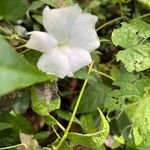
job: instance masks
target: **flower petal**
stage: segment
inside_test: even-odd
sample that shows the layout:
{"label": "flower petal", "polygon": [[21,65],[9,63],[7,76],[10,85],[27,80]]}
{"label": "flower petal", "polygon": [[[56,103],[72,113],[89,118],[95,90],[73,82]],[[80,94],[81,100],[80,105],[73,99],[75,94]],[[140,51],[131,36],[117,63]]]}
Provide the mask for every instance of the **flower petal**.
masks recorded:
{"label": "flower petal", "polygon": [[68,40],[69,37],[68,36],[71,29],[76,19],[81,13],[82,11],[78,5],[74,5],[72,6],[56,9],[49,9],[49,7],[45,7],[45,9],[43,11],[43,24],[48,33],[52,35],[58,40],[62,42],[64,42],[64,38],[66,40]]}
{"label": "flower petal", "polygon": [[43,54],[40,58],[37,64],[37,67],[44,72],[46,72],[48,74],[52,74],[57,76],[61,78],[63,78],[70,73],[70,69],[67,57],[60,51],[56,49],[55,49],[49,54]]}
{"label": "flower petal", "polygon": [[75,45],[75,47],[79,47],[89,51],[90,53],[93,49],[94,50],[100,46],[100,42],[96,32],[95,29],[95,24],[97,21],[98,20],[96,16],[86,13],[81,14],[78,18],[77,18],[75,23],[71,31],[70,36],[71,37],[70,41],[70,45],[74,47]]}
{"label": "flower petal", "polygon": [[70,69],[72,73],[73,73],[82,68],[90,64],[92,61],[90,54],[88,51],[78,48],[71,48],[73,49],[67,48],[69,49],[66,49],[63,51],[64,53],[67,57],[70,65]]}
{"label": "flower petal", "polygon": [[49,52],[57,46],[57,42],[52,36],[45,32],[35,31],[28,33],[32,35],[31,36],[27,43],[26,42],[26,47],[40,51],[45,53]]}

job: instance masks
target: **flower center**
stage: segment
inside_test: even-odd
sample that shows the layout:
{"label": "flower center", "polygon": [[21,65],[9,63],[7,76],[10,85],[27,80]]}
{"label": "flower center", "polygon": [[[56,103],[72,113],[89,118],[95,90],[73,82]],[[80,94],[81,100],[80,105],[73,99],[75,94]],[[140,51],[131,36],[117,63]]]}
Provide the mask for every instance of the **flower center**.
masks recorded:
{"label": "flower center", "polygon": [[68,49],[69,45],[68,42],[63,42],[58,44],[58,49],[62,51],[64,51],[67,47]]}

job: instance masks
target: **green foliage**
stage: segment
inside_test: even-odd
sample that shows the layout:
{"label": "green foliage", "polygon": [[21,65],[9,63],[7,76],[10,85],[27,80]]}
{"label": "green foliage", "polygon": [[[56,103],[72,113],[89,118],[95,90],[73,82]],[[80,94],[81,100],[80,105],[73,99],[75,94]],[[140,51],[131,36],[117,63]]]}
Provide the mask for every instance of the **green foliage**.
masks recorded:
{"label": "green foliage", "polygon": [[1,16],[6,19],[15,20],[19,19],[24,16],[26,11],[27,11],[28,6],[26,1],[24,0],[12,0],[14,1],[10,0],[0,0],[0,16]]}
{"label": "green foliage", "polygon": [[[150,23],[149,18],[150,14],[144,14],[149,12],[150,4],[149,0],[140,0],[136,1],[128,0],[56,0],[0,0],[0,95],[0,149],[3,147],[12,146],[19,150],[25,148],[21,146],[13,146],[17,144],[26,144],[28,149],[45,149],[54,150],[60,143],[64,136],[65,137],[59,148],[61,150],[76,150],[80,149],[103,150],[109,149],[114,150],[150,150],[150,51]],[[26,41],[30,38],[26,33],[35,30],[44,31],[42,17],[42,12],[45,6],[49,5],[50,9],[58,8],[71,5],[77,2],[83,8],[83,12],[87,12],[95,15],[99,18],[96,25],[97,33],[100,38],[101,44],[97,50],[91,52],[91,56],[94,63],[90,72],[88,72],[89,66],[77,71],[71,79],[67,77],[61,80],[51,75],[47,75],[39,70],[35,67],[42,53],[38,51],[25,48]],[[27,31],[24,35],[18,34],[15,32],[16,25]],[[81,100],[78,109],[76,99]],[[100,108],[99,113],[97,113],[97,108]],[[69,123],[69,128],[66,127]]]}
{"label": "green foliage", "polygon": [[121,89],[117,89],[113,90],[107,94],[105,102],[105,107],[109,109],[109,111],[118,110],[118,109],[121,110],[125,108],[129,104],[139,100],[144,96],[146,88],[149,87],[150,83],[150,79],[148,78],[138,79],[135,75],[128,73],[124,73],[126,74],[122,74],[116,81],[114,81],[113,85],[117,86]]}
{"label": "green foliage", "polygon": [[43,6],[44,4],[45,3],[39,0],[35,1],[33,1],[30,5],[28,9],[30,11],[36,10],[37,9]]}
{"label": "green foliage", "polygon": [[72,132],[69,133],[68,137],[73,145],[80,145],[87,146],[92,149],[95,150],[101,149],[100,148],[107,137],[109,132],[109,125],[103,114],[100,110],[99,108],[99,111],[101,119],[99,130],[100,131],[98,131],[94,133],[83,134]]}
{"label": "green foliage", "polygon": [[85,68],[81,69],[79,71],[75,72],[74,76],[72,77],[84,80],[86,79],[91,80],[97,81],[97,79],[91,74],[88,75],[87,73],[88,73],[87,69]]}
{"label": "green foliage", "polygon": [[[149,116],[150,110],[150,96],[146,96],[148,95],[144,96],[142,100],[137,102],[137,103],[132,104],[124,111],[127,113],[128,117],[131,121],[132,125],[131,127],[131,131],[126,139],[128,144],[133,147],[146,147],[150,146],[150,140],[149,142],[150,136],[150,120]],[[133,136],[133,143],[132,140],[130,139],[132,135]]]}
{"label": "green foliage", "polygon": [[48,76],[40,71],[35,67],[27,62],[16,53],[13,48],[10,47],[10,46],[4,39],[0,38],[0,78],[0,96],[8,93],[20,88],[26,87],[39,82],[43,82],[47,80],[53,81],[54,79],[54,77],[52,76]]}
{"label": "green foliage", "polygon": [[48,100],[50,101],[46,101],[46,99],[42,99],[42,97],[40,97],[34,87],[33,86],[32,91],[31,95],[32,93],[31,99],[32,97],[32,108],[35,112],[41,116],[42,116],[46,123],[47,123],[51,125],[57,124],[56,123],[55,117],[54,119],[52,116],[48,113],[56,109],[59,109],[60,105],[60,100],[59,98],[54,100],[50,99]]}
{"label": "green foliage", "polygon": [[148,6],[149,8],[150,6],[150,1],[148,0],[137,0],[140,2]]}
{"label": "green foliage", "polygon": [[149,46],[150,48],[150,43],[145,43],[147,44],[141,44],[127,49],[118,53],[117,58],[118,62],[120,59],[124,64],[128,71],[131,72],[135,70],[136,71],[142,71],[147,69],[150,68],[150,51]]}
{"label": "green foliage", "polygon": [[[58,117],[60,117],[62,119],[69,121],[72,115],[73,114],[67,111],[58,110],[57,113]],[[74,121],[75,123],[80,124],[80,122],[75,116]]]}
{"label": "green foliage", "polygon": [[110,91],[110,87],[109,87],[106,85],[102,83],[92,82],[91,82],[85,90],[85,91],[82,98],[80,105],[78,109],[78,113],[86,113],[95,112],[97,108],[97,107],[101,107],[104,103],[105,98],[106,94]]}
{"label": "green foliage", "polygon": [[57,0],[40,0],[43,2],[53,7],[57,7],[55,8],[62,6],[72,5],[73,3],[73,1],[71,0],[62,0],[64,1],[60,0],[55,1]]}
{"label": "green foliage", "polygon": [[124,51],[120,51],[117,55],[117,61],[121,60],[124,64],[126,69],[130,72],[134,71],[142,71],[147,69],[150,68],[150,56],[149,43],[147,43],[146,39],[150,37],[150,25],[140,20],[134,20],[130,22],[132,23],[122,23],[122,27],[119,29],[115,29],[112,34],[112,39],[113,43],[117,46],[118,45],[124,48],[125,49]]}
{"label": "green foliage", "polygon": [[33,133],[33,129],[31,125],[28,121],[27,119],[20,115],[3,114],[2,114],[0,116],[1,130],[8,129],[8,128],[12,128],[13,130],[17,130],[18,132],[21,131],[27,133]]}
{"label": "green foliage", "polygon": [[18,99],[16,99],[16,103],[15,103],[13,108],[15,109],[13,109],[15,113],[20,114],[24,114],[26,112],[30,105],[30,92],[28,91],[21,91],[19,94],[19,95]]}
{"label": "green foliage", "polygon": [[94,121],[92,115],[82,115],[80,119],[81,124],[82,128],[85,133],[94,133],[96,130],[96,126],[95,128]]}

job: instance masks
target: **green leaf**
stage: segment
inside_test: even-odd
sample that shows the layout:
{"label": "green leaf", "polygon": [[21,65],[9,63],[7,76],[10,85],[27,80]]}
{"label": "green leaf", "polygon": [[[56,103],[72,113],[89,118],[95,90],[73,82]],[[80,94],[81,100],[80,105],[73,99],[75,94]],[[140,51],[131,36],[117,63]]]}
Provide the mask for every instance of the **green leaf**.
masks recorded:
{"label": "green leaf", "polygon": [[55,78],[53,76],[49,76],[39,70],[34,66],[30,64],[23,58],[16,53],[14,49],[10,47],[10,46],[4,39],[0,38],[0,86],[0,96],[4,95],[17,89],[26,87],[36,83],[47,81],[47,80],[54,81]]}
{"label": "green leaf", "polygon": [[99,131],[94,133],[84,134],[77,133],[71,132],[68,134],[68,139],[70,139],[71,144],[76,145],[81,145],[91,148],[92,150],[96,150],[100,149],[100,148],[106,139],[109,133],[109,125],[103,114],[100,110],[99,108],[100,118],[101,116],[101,121],[99,129]]}
{"label": "green leaf", "polygon": [[92,133],[96,131],[96,128],[94,124],[94,119],[93,121],[92,115],[82,115],[80,118],[81,125],[83,130],[84,130],[85,133]]}
{"label": "green leaf", "polygon": [[27,11],[28,6],[26,0],[0,0],[0,16],[2,16],[6,19],[12,20],[16,20],[19,19],[24,16],[26,11]]}
{"label": "green leaf", "polygon": [[30,105],[30,96],[31,96],[29,91],[25,90],[20,92],[19,91],[19,95],[17,99],[15,100],[18,101],[14,104],[13,109],[13,111],[18,114],[24,114],[26,112]]}
{"label": "green leaf", "polygon": [[51,0],[40,0],[43,2],[53,7],[57,7],[65,5],[65,6],[72,5],[73,4],[73,0],[65,0],[61,1]]}
{"label": "green leaf", "polygon": [[14,130],[17,130],[18,132],[21,131],[27,133],[33,133],[33,128],[32,126],[27,119],[20,115],[5,114],[1,114],[0,117],[0,123],[10,124],[8,125],[12,126],[13,131]]}
{"label": "green leaf", "polygon": [[137,0],[140,2],[150,7],[150,1],[148,0]]}
{"label": "green leaf", "polygon": [[6,129],[14,127],[12,125],[8,123],[0,122],[0,131]]}
{"label": "green leaf", "polygon": [[117,61],[121,60],[125,66],[125,67],[129,72],[136,71],[142,71],[147,69],[150,68],[150,48],[149,50],[150,45],[146,39],[150,37],[150,25],[147,23],[140,20],[134,20],[130,22],[132,23],[122,23],[122,27],[118,29],[115,29],[112,34],[112,40],[115,45],[118,46],[118,45],[124,48],[125,49],[124,51],[120,51],[117,55]]}
{"label": "green leaf", "polygon": [[42,16],[40,15],[32,15],[32,16],[38,23],[42,24]]}
{"label": "green leaf", "polygon": [[101,3],[99,0],[94,0],[92,1],[91,1],[88,7],[91,9],[98,7]]}
{"label": "green leaf", "polygon": [[43,6],[44,4],[42,1],[38,0],[37,1],[33,1],[30,5],[28,9],[29,11],[38,9],[39,8]]}
{"label": "green leaf", "polygon": [[[54,117],[53,117],[48,113],[54,110],[59,109],[60,105],[60,100],[59,98],[54,100],[50,99],[52,98],[51,93],[49,94],[50,91],[49,91],[47,96],[46,93],[45,92],[46,88],[44,91],[41,90],[42,93],[38,93],[40,89],[40,88],[37,90],[33,87],[31,91],[32,107],[33,110],[42,117],[43,117],[46,123],[50,125],[55,125],[57,121]],[[46,98],[48,96],[48,100],[49,99],[47,102]],[[44,99],[43,95],[44,93],[45,97]],[[53,89],[48,89],[51,90]]]}
{"label": "green leaf", "polygon": [[74,78],[76,78],[84,80],[86,79],[96,81],[98,80],[91,74],[88,74],[88,70],[86,68],[82,68],[84,69],[81,69],[74,73],[73,79]]}
{"label": "green leaf", "polygon": [[[57,112],[58,117],[62,119],[64,119],[68,121],[70,121],[72,114],[71,112],[59,110]],[[78,124],[80,124],[80,121],[75,117],[73,122],[74,122]]]}
{"label": "green leaf", "polygon": [[129,48],[133,46],[135,46],[139,44],[140,40],[144,39],[148,39],[146,38],[150,37],[150,25],[147,23],[143,21],[139,20],[134,20],[130,23],[127,23],[123,22],[121,28],[117,29],[114,30],[112,34],[112,39],[113,43],[117,46],[119,45],[124,48]]}
{"label": "green leaf", "polygon": [[149,87],[150,83],[150,79],[149,78],[145,78],[139,79],[134,75],[130,73],[122,73],[118,79],[114,81],[113,85],[120,87],[120,89],[116,89],[111,91],[112,92],[107,93],[104,106],[110,111],[117,110],[121,110],[125,108],[128,104],[133,103],[141,99],[144,95],[147,87]]}
{"label": "green leaf", "polygon": [[[66,141],[64,141],[61,145],[59,149],[62,150],[73,150],[72,145],[68,145],[70,144]],[[52,150],[57,144],[58,146],[59,141],[60,143],[61,138],[58,138],[53,142],[51,147],[53,148],[51,149],[49,150]]]}
{"label": "green leaf", "polygon": [[37,88],[32,87],[32,107],[34,111],[38,113],[38,114],[42,116],[46,116],[50,114],[48,113],[52,111],[60,108],[60,99],[58,96],[56,99],[52,99],[53,90],[55,90],[51,88],[56,85],[55,84],[51,84],[47,83],[47,85],[45,82],[45,84],[37,86],[35,87]]}
{"label": "green leaf", "polygon": [[36,65],[38,60],[39,60],[39,59],[41,55],[42,54],[38,51],[30,49],[30,50],[23,54],[23,56],[26,60],[32,64]]}
{"label": "green leaf", "polygon": [[34,135],[34,138],[39,141],[43,141],[45,139],[49,137],[50,133],[49,131],[40,131]]}
{"label": "green leaf", "polygon": [[121,91],[116,89],[117,90],[114,90],[108,93],[106,97],[105,103],[104,107],[105,106],[110,112],[114,110],[118,110],[119,108],[119,110],[125,107],[126,106],[125,103],[125,96],[124,98],[121,92]]}
{"label": "green leaf", "polygon": [[134,70],[138,72],[141,71],[145,70],[149,68],[150,68],[150,43],[147,43],[145,44],[134,46],[123,51],[120,51],[117,55],[117,61],[121,60],[123,63],[126,69],[130,72],[134,71]]}
{"label": "green leaf", "polygon": [[[125,137],[129,146],[136,147],[146,147],[150,146],[150,116],[149,118],[150,110],[150,96],[148,95],[147,95],[140,101],[129,106],[125,111],[127,113],[128,117],[130,120],[132,124],[131,130],[128,136],[129,137]],[[134,140],[131,140],[131,136],[132,138]]]}
{"label": "green leaf", "polygon": [[88,85],[88,86],[85,90],[83,94],[82,99],[78,108],[78,113],[85,113],[94,112],[98,109],[96,108],[99,107],[103,105],[104,103],[105,98],[106,94],[110,91],[110,87],[109,87],[106,85],[102,83],[93,82]]}

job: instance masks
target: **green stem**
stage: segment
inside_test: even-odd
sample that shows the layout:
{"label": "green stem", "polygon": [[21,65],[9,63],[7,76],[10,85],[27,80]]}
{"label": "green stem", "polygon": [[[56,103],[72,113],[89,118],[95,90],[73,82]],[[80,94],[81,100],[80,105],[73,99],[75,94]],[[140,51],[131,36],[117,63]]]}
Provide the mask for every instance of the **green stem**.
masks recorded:
{"label": "green stem", "polygon": [[121,16],[121,17],[113,19],[114,20],[109,21],[102,25],[97,28],[96,31],[98,31],[103,28],[115,22],[124,18],[125,18],[125,16]]}
{"label": "green stem", "polygon": [[61,131],[65,131],[65,128],[60,124],[62,123],[59,123],[56,119],[56,123],[60,128],[61,129],[63,130]]}
{"label": "green stem", "polygon": [[114,81],[115,81],[115,78],[112,77],[102,72],[92,68],[92,71],[97,73],[110,79]]}
{"label": "green stem", "polygon": [[15,34],[13,34],[9,36],[5,35],[0,35],[2,37],[9,40],[14,40],[12,39],[19,41],[23,43],[26,43],[28,41],[24,39]]}
{"label": "green stem", "polygon": [[43,147],[43,150],[52,150],[52,149],[47,147]]}
{"label": "green stem", "polygon": [[112,42],[108,39],[101,39],[100,42]]}
{"label": "green stem", "polygon": [[20,36],[18,40],[25,43],[28,41],[22,38]]}
{"label": "green stem", "polygon": [[5,19],[5,22],[12,28],[14,33],[18,35],[18,33],[14,26],[13,26],[9,20]]}
{"label": "green stem", "polygon": [[15,148],[19,146],[25,146],[23,147],[27,148],[27,145],[23,143],[21,144],[19,144],[11,146],[0,148],[0,150],[7,150],[13,148]]}
{"label": "green stem", "polygon": [[4,35],[0,35],[2,37],[8,40],[11,40],[11,37],[9,36]]}
{"label": "green stem", "polygon": [[[84,91],[87,84],[88,79],[87,78],[84,82],[82,87],[78,98],[75,106],[73,112],[69,123],[65,131],[63,136],[62,137],[60,141],[56,147],[55,149],[58,150],[64,141],[67,137],[67,136],[72,124],[76,113],[79,105]],[[92,69],[93,63],[94,62],[92,62],[89,68],[88,73],[89,75]]]}
{"label": "green stem", "polygon": [[15,48],[16,50],[20,49],[25,48],[25,45],[21,45]]}
{"label": "green stem", "polygon": [[32,49],[27,49],[21,52],[19,52],[19,54],[23,54],[29,51],[30,50]]}
{"label": "green stem", "polygon": [[8,31],[4,28],[0,26],[0,32],[7,35],[10,35],[10,33],[8,33]]}
{"label": "green stem", "polygon": [[52,124],[52,128],[54,132],[58,138],[61,138],[57,132],[53,125]]}
{"label": "green stem", "polygon": [[145,14],[141,16],[135,18],[135,19],[139,19],[150,16],[150,13],[146,13],[148,14]]}

